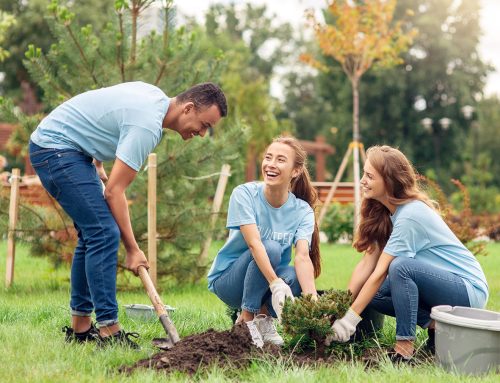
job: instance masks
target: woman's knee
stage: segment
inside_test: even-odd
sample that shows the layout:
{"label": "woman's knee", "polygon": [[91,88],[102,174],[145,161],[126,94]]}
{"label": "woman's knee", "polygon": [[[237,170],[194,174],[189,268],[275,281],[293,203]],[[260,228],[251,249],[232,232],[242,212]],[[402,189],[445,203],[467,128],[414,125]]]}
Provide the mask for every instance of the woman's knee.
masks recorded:
{"label": "woman's knee", "polygon": [[389,278],[400,276],[407,273],[409,264],[412,260],[409,258],[401,257],[397,257],[390,263],[388,271]]}
{"label": "woman's knee", "polygon": [[282,253],[282,249],[281,245],[277,242],[272,240],[265,240],[262,242],[273,268],[276,268],[279,264],[281,260]]}
{"label": "woman's knee", "polygon": [[295,268],[291,266],[287,266],[285,270],[279,270],[278,273],[278,277],[279,277],[284,280],[285,283],[290,286],[291,289],[294,296],[300,296],[302,290],[295,271]]}

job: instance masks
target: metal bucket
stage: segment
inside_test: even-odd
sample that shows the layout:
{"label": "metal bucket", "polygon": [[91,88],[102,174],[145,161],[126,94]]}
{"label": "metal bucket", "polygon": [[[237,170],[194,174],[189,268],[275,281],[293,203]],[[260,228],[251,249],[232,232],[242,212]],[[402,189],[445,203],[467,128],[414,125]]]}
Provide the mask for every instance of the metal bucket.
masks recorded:
{"label": "metal bucket", "polygon": [[[124,305],[127,316],[134,319],[145,320],[153,320],[157,319],[157,315],[153,306],[149,305],[141,304],[127,304],[129,305]],[[168,305],[165,305],[165,309],[170,313],[176,309]]]}

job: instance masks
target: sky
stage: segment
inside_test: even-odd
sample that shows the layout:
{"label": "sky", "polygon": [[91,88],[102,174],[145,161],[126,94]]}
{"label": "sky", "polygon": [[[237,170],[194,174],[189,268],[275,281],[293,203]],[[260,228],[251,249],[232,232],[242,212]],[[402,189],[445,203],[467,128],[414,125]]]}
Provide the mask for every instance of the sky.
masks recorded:
{"label": "sky", "polygon": [[[480,15],[480,24],[483,31],[483,35],[480,41],[479,52],[484,61],[491,64],[495,67],[495,71],[488,76],[485,91],[486,96],[497,94],[500,98],[500,23],[497,18],[500,14],[500,0],[479,0],[482,8]],[[275,14],[279,20],[290,22],[292,25],[299,26],[304,24],[304,10],[313,8],[318,15],[320,9],[324,7],[326,0],[251,0],[252,4],[266,4],[270,12]],[[247,3],[247,0],[179,0],[174,2],[177,5],[179,16],[186,15],[195,17],[200,21],[211,3]]]}

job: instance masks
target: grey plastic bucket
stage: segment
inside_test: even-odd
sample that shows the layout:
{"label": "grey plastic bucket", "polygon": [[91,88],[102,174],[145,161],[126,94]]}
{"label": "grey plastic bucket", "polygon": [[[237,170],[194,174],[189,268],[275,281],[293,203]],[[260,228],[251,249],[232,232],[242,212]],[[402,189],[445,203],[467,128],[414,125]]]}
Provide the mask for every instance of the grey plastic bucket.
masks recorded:
{"label": "grey plastic bucket", "polygon": [[500,371],[500,313],[486,310],[456,306],[440,305],[432,308],[431,316],[436,322],[436,362],[446,370],[469,374],[479,374],[486,373],[492,370]]}

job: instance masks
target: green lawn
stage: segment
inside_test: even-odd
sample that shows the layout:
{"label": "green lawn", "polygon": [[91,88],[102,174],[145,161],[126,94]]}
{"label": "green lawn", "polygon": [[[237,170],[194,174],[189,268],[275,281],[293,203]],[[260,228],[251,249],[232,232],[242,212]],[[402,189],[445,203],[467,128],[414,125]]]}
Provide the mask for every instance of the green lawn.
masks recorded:
{"label": "green lawn", "polygon": [[[163,335],[163,330],[157,321],[149,322],[137,321],[127,318],[124,312],[120,312],[120,320],[127,331],[138,331],[141,335],[141,352],[115,348],[100,351],[93,345],[69,345],[64,342],[61,327],[69,324],[68,301],[69,293],[68,268],[55,269],[44,259],[30,257],[22,246],[18,246],[14,287],[8,290],[4,288],[6,242],[0,242],[0,273],[2,280],[0,291],[0,332],[1,382],[153,382],[166,376],[150,371],[141,371],[130,377],[123,376],[115,372],[117,367],[151,355],[154,351],[149,343],[151,338]],[[214,382],[228,381],[275,382],[390,382],[448,382],[471,381],[499,382],[499,375],[492,374],[479,378],[470,378],[449,374],[432,365],[413,367],[394,367],[388,363],[375,370],[365,370],[362,365],[351,363],[338,363],[329,367],[314,368],[296,366],[282,360],[257,360],[247,369],[238,373],[215,368],[191,378],[181,375],[169,376],[168,381],[190,381],[194,380]],[[173,318],[181,337],[213,328],[220,330],[227,329],[232,325],[224,310],[224,306],[215,296],[208,292],[204,282],[194,286],[166,288],[160,293],[165,302],[177,308]],[[323,261],[323,273],[318,282],[318,288],[345,288],[351,272],[359,257],[349,246],[337,245],[324,245],[322,249]],[[490,254],[479,259],[486,273],[490,286],[490,298],[487,309],[500,311],[500,244],[489,244],[488,249]],[[119,305],[131,303],[149,303],[147,296],[141,291],[137,278],[121,276],[119,285],[136,286],[119,293]],[[387,321],[387,326],[394,326],[393,321]]]}

